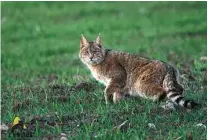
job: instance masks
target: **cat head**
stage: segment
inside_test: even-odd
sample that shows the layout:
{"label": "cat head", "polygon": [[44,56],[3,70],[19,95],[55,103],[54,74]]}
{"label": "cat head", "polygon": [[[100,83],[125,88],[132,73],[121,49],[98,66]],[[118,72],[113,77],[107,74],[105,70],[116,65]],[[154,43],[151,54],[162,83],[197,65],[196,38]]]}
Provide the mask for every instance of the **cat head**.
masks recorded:
{"label": "cat head", "polygon": [[105,56],[105,51],[103,47],[102,46],[101,41],[100,34],[99,34],[95,41],[87,41],[87,39],[82,35],[81,34],[80,47],[80,51],[79,56],[82,62],[88,65],[96,65],[100,63],[104,60]]}

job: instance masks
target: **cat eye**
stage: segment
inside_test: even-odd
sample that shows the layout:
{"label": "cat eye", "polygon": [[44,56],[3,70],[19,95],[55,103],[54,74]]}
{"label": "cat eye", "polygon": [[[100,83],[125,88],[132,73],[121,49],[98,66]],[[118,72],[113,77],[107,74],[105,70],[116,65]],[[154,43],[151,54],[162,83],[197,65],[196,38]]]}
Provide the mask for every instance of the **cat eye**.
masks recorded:
{"label": "cat eye", "polygon": [[85,55],[89,54],[89,52],[87,51],[85,51],[84,54]]}
{"label": "cat eye", "polygon": [[99,55],[99,52],[94,52],[95,55]]}
{"label": "cat eye", "polygon": [[94,54],[98,55],[99,53],[99,51],[93,51]]}

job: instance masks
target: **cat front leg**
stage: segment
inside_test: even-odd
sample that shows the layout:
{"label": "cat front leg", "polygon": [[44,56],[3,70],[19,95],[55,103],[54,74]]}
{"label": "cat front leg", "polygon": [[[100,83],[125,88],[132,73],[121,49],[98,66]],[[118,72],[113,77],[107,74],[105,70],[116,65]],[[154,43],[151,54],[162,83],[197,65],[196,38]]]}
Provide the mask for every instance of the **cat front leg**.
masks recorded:
{"label": "cat front leg", "polygon": [[106,88],[104,92],[104,95],[106,104],[108,104],[110,99],[113,94],[114,90],[112,89],[114,89],[111,85],[107,87]]}
{"label": "cat front leg", "polygon": [[109,103],[110,95],[106,94],[108,93],[106,91],[104,94],[106,104],[108,104]]}
{"label": "cat front leg", "polygon": [[115,103],[122,98],[121,92],[124,85],[124,83],[120,80],[119,82],[116,80],[112,81],[111,81],[109,85],[109,86],[106,87],[104,95],[106,104],[108,104],[109,101],[112,96],[113,96],[113,102]]}

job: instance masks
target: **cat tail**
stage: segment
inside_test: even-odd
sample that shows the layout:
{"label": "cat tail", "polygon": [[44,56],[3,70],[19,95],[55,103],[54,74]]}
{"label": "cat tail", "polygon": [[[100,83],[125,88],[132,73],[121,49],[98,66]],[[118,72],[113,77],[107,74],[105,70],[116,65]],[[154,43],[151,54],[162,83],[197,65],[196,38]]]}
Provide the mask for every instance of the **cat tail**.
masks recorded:
{"label": "cat tail", "polygon": [[163,86],[166,91],[166,95],[168,99],[169,99],[173,102],[182,107],[189,109],[191,109],[197,106],[199,106],[200,105],[192,100],[189,100],[185,99],[183,95],[182,96],[183,90],[183,88],[180,84],[179,71],[173,68],[169,67],[169,72],[165,77],[163,82]]}
{"label": "cat tail", "polygon": [[191,109],[197,106],[198,106],[200,105],[192,100],[186,100],[179,92],[172,90],[170,90],[169,92],[168,90],[167,97],[169,99],[173,102],[177,104],[182,107],[189,109]]}

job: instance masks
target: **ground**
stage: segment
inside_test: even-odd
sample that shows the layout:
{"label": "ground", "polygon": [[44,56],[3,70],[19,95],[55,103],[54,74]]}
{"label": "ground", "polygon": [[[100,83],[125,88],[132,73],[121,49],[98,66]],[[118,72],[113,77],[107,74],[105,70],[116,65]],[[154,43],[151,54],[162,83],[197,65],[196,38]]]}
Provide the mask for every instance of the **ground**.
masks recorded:
{"label": "ground", "polygon": [[[196,125],[201,123],[206,125],[207,99],[207,68],[206,61],[207,27],[206,18],[207,2],[1,2],[1,119],[1,123],[9,125],[17,115],[23,120],[27,127],[25,134],[20,130],[19,134],[10,130],[6,131],[2,131],[2,137],[6,139],[12,139],[16,138],[25,139],[30,136],[33,139],[60,139],[60,137],[67,137],[70,139],[126,139],[156,139],[160,140],[187,139],[206,139],[206,128]],[[192,99],[201,104],[201,106],[191,111],[179,108],[173,111],[161,109],[160,105],[149,100],[129,98],[121,101],[116,104],[105,105],[103,93],[104,86],[94,80],[86,66],[82,64],[78,57],[80,37],[82,33],[90,40],[95,40],[96,36],[100,33],[102,38],[104,47],[136,54],[154,59],[158,59],[169,63],[179,69],[181,75],[182,83],[185,89],[184,93],[187,99]]]}

